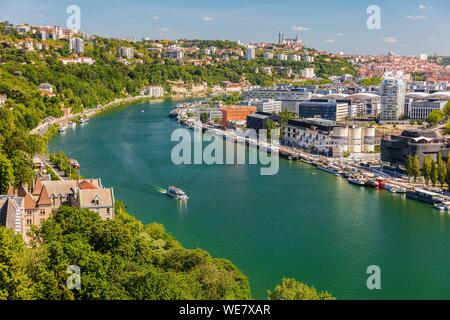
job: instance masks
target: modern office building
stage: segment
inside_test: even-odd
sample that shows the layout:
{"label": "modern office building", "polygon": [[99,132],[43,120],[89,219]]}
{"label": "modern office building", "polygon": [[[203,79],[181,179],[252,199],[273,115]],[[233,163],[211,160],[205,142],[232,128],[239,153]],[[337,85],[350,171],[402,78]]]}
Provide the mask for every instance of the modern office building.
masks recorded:
{"label": "modern office building", "polygon": [[301,119],[289,120],[283,138],[283,142],[288,145],[308,150],[329,156],[337,157],[341,157],[346,153],[365,153],[374,152],[375,148],[375,128],[368,128],[341,126],[333,121],[314,118]]}
{"label": "modern office building", "polygon": [[220,110],[222,113],[222,126],[225,127],[232,121],[235,122],[246,121],[248,115],[255,113],[257,111],[256,107],[252,106],[228,106],[224,107],[221,107]]}
{"label": "modern office building", "polygon": [[270,113],[262,112],[257,112],[247,116],[247,128],[256,130],[259,134],[259,131],[263,129],[267,129],[267,123],[270,119],[276,123],[279,123],[280,118],[276,115]]}
{"label": "modern office building", "polygon": [[270,114],[282,112],[282,102],[280,101],[275,100],[271,99],[250,99],[252,100],[247,100],[243,102],[243,105],[252,106],[256,106],[258,112],[270,113]]}
{"label": "modern office building", "polygon": [[406,90],[406,81],[405,83],[403,72],[399,72],[395,73],[391,72],[386,72],[382,85],[381,100],[381,105],[380,122],[395,122],[400,120],[404,115],[405,96]]}
{"label": "modern office building", "polygon": [[431,156],[436,162],[439,152],[446,158],[450,147],[448,140],[444,138],[439,138],[434,131],[411,131],[404,131],[399,135],[393,135],[384,137],[381,141],[381,161],[388,163],[393,167],[405,167],[408,155],[417,155],[419,158],[422,165],[425,156]]}
{"label": "modern office building", "polygon": [[409,107],[408,113],[408,117],[411,119],[418,120],[424,120],[427,118],[431,111],[436,110],[443,110],[447,102],[445,101],[435,101],[423,100],[420,100],[416,101],[412,101]]}
{"label": "modern office building", "polygon": [[298,111],[297,112],[298,116],[305,118],[319,118],[327,120],[339,122],[345,120],[348,116],[349,107],[348,103],[339,103],[335,101],[322,102],[320,101],[304,101],[297,104]]}
{"label": "modern office building", "polygon": [[246,99],[252,100],[252,99],[271,100],[281,101],[282,105],[282,110],[286,110],[291,112],[298,113],[297,103],[300,101],[306,101],[310,99],[312,95],[311,92],[307,92],[304,88],[282,87],[275,88],[256,88],[249,90],[243,92],[243,98]]}

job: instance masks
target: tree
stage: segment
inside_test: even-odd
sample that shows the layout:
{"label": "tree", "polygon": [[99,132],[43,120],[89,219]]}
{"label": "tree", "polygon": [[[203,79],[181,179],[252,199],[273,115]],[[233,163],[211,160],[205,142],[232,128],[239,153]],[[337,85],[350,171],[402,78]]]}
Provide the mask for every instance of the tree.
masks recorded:
{"label": "tree", "polygon": [[408,177],[411,178],[413,175],[413,161],[414,159],[412,155],[408,155],[407,157],[406,164],[406,172]]}
{"label": "tree", "polygon": [[276,128],[276,124],[270,117],[266,122],[265,126],[266,126],[267,134],[267,138],[269,141],[272,137],[272,130],[275,130]]}
{"label": "tree", "polygon": [[426,156],[424,159],[422,170],[422,174],[425,180],[426,184],[427,185],[428,185],[431,178],[432,161],[433,161],[431,157],[430,156]]}
{"label": "tree", "polygon": [[274,291],[268,291],[268,299],[271,300],[334,300],[337,299],[327,292],[318,292],[316,289],[294,279],[289,278],[285,278],[275,287]]}
{"label": "tree", "polygon": [[27,272],[26,267],[28,251],[20,235],[15,234],[15,232],[5,227],[0,227],[0,300],[14,300],[33,299],[34,287]]}
{"label": "tree", "polygon": [[200,117],[200,121],[203,123],[207,123],[209,119],[209,114],[207,113],[201,113]]}
{"label": "tree", "polygon": [[426,120],[430,125],[435,126],[443,121],[445,116],[443,112],[440,110],[432,110],[427,117]]}
{"label": "tree", "polygon": [[447,169],[446,164],[443,159],[441,153],[438,154],[437,168],[438,176],[438,180],[440,184],[441,189],[442,189],[447,179]]}
{"label": "tree", "polygon": [[286,124],[288,123],[288,121],[295,118],[295,114],[286,110],[283,111],[279,113],[280,121],[281,133],[280,131],[281,137],[284,137]]}
{"label": "tree", "polygon": [[5,155],[1,154],[0,155],[0,195],[5,194],[7,193],[9,186],[11,186],[14,182],[14,175],[13,168],[11,162]]}
{"label": "tree", "polygon": [[437,184],[438,180],[438,174],[437,165],[435,161],[433,159],[432,164],[431,172],[431,176],[430,178],[433,186],[435,186]]}
{"label": "tree", "polygon": [[417,181],[417,179],[420,175],[420,160],[418,156],[416,154],[413,158],[412,169],[412,174],[414,178],[414,181]]}
{"label": "tree", "polygon": [[15,180],[14,185],[17,187],[19,187],[26,184],[31,185],[33,181],[35,175],[33,169],[33,165],[31,157],[25,152],[20,150],[18,150],[13,153],[12,162],[14,173]]}
{"label": "tree", "polygon": [[445,117],[450,118],[450,101],[448,101],[444,108],[444,111]]}
{"label": "tree", "polygon": [[448,152],[447,157],[447,164],[446,162],[447,172],[446,181],[447,183],[448,189],[450,192],[450,152]]}
{"label": "tree", "polygon": [[445,134],[450,135],[450,122],[449,122],[445,124],[444,130]]}

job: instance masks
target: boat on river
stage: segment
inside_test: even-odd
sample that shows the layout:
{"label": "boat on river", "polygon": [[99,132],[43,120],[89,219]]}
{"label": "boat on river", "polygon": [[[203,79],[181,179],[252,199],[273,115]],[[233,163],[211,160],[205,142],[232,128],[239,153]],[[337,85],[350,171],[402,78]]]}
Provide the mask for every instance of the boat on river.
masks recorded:
{"label": "boat on river", "polygon": [[361,179],[363,178],[355,177],[349,177],[348,180],[349,183],[352,184],[360,186],[365,186],[366,184],[365,180]]}
{"label": "boat on river", "polygon": [[188,200],[189,198],[185,192],[181,189],[175,186],[169,186],[168,191],[167,189],[166,195],[179,200]]}

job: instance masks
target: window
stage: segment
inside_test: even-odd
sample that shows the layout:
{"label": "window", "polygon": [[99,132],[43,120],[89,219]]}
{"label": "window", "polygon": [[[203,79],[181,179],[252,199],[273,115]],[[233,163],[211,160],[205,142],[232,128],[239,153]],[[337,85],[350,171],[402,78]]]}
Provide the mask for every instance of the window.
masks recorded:
{"label": "window", "polygon": [[27,221],[26,222],[28,226],[32,225],[32,220],[31,219],[27,219]]}
{"label": "window", "polygon": [[42,216],[46,215],[45,209],[40,209],[39,214],[40,212],[41,217]]}
{"label": "window", "polygon": [[109,208],[107,208],[107,215],[111,215],[111,209]]}

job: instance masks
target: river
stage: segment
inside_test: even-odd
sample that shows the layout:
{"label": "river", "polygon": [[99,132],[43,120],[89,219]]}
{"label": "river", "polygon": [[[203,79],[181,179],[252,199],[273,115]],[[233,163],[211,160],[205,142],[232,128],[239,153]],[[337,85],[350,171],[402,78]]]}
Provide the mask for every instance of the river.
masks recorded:
{"label": "river", "polygon": [[[293,277],[323,290],[328,290],[339,299],[450,299],[450,216],[441,214],[428,205],[409,200],[400,195],[349,185],[346,180],[324,172],[305,164],[281,160],[279,174],[272,176],[261,176],[258,165],[191,165],[177,166],[171,163],[171,152],[175,143],[170,141],[171,133],[180,125],[167,116],[176,103],[171,100],[159,103],[144,103],[121,108],[99,115],[86,124],[78,126],[54,137],[49,144],[50,152],[62,150],[80,162],[82,175],[88,177],[101,177],[104,185],[114,187],[116,198],[124,201],[132,214],[145,223],[159,222],[186,247],[206,249],[214,256],[228,258],[243,271],[249,278],[255,298],[265,299],[267,290],[271,289],[284,277]],[[160,191],[175,183],[189,194],[190,200],[184,205],[163,195]],[[381,290],[367,290],[367,267],[377,265],[381,270]]]}

